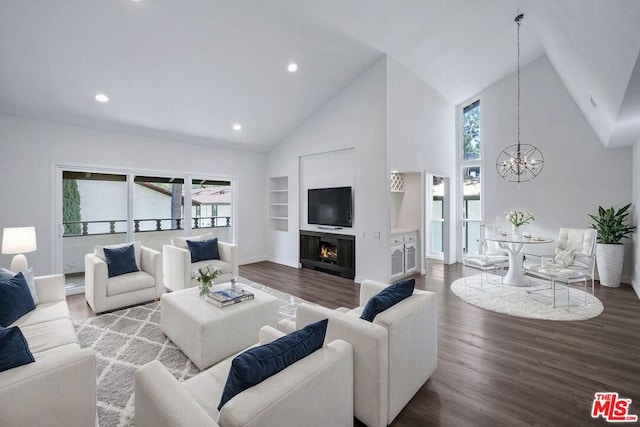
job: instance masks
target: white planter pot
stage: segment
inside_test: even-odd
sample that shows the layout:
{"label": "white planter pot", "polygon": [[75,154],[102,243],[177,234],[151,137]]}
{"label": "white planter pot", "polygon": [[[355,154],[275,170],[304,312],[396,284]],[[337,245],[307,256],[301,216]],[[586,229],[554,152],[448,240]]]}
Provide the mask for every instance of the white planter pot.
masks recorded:
{"label": "white planter pot", "polygon": [[609,287],[619,287],[623,268],[624,250],[624,245],[620,244],[606,244],[598,243],[596,249],[596,261],[600,284]]}

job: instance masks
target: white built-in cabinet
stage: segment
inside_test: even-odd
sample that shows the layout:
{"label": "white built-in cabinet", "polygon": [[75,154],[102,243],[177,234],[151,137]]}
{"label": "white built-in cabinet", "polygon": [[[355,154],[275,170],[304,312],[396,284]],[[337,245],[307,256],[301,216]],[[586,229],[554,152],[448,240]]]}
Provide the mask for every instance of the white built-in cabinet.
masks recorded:
{"label": "white built-in cabinet", "polygon": [[269,219],[272,230],[288,231],[288,179],[287,175],[282,177],[273,177],[269,178]]}
{"label": "white built-in cabinet", "polygon": [[403,277],[408,276],[416,272],[418,263],[417,254],[417,231],[391,233],[390,251],[391,263],[391,276],[390,278],[392,282]]}

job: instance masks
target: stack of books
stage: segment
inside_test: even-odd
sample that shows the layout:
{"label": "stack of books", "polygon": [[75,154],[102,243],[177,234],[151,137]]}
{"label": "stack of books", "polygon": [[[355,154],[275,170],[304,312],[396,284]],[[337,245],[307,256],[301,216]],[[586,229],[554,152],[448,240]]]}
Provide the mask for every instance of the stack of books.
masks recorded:
{"label": "stack of books", "polygon": [[210,292],[207,297],[207,301],[212,304],[220,308],[239,303],[244,301],[249,300],[254,298],[254,294],[241,288],[237,288],[236,290],[228,289],[219,290]]}

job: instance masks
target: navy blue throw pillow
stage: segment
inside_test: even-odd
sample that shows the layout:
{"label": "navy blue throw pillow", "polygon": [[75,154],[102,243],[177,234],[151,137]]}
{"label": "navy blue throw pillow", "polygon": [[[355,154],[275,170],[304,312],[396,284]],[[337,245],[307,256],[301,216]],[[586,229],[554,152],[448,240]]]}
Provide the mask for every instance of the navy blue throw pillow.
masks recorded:
{"label": "navy blue throw pillow", "polygon": [[192,263],[200,261],[209,260],[220,260],[218,249],[218,238],[213,238],[215,239],[200,241],[195,241],[187,240],[187,244],[189,249],[191,253],[191,261]]}
{"label": "navy blue throw pillow", "polygon": [[388,286],[370,299],[364,309],[360,318],[372,322],[376,316],[378,314],[391,307],[406,298],[412,295],[415,287],[415,279],[411,279]]}
{"label": "navy blue throw pillow", "polygon": [[5,328],[25,314],[35,309],[35,305],[26,280],[21,271],[12,278],[0,282],[0,325]]}
{"label": "navy blue throw pillow", "polygon": [[28,344],[20,329],[16,326],[8,328],[0,327],[0,372],[30,363],[33,363],[35,360],[28,347]]}
{"label": "navy blue throw pillow", "polygon": [[108,269],[108,277],[114,277],[120,275],[139,271],[136,264],[134,246],[132,243],[131,245],[115,248],[104,248],[105,259]]}
{"label": "navy blue throw pillow", "polygon": [[234,396],[272,376],[322,347],[324,342],[328,320],[328,318],[311,324],[303,328],[264,345],[252,348],[244,352],[233,359],[232,364],[218,408],[219,411]]}

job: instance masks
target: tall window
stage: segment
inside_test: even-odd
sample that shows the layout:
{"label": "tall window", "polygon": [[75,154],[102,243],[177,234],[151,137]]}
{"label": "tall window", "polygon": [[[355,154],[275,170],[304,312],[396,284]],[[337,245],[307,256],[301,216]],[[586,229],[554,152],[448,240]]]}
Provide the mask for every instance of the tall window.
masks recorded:
{"label": "tall window", "polygon": [[481,136],[481,109],[480,100],[476,100],[462,108],[459,151],[459,177],[460,185],[459,189],[461,212],[461,246],[463,254],[479,253],[479,232],[482,221],[481,180],[482,161]]}

